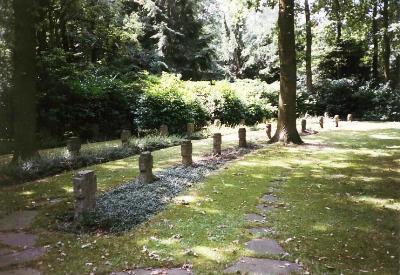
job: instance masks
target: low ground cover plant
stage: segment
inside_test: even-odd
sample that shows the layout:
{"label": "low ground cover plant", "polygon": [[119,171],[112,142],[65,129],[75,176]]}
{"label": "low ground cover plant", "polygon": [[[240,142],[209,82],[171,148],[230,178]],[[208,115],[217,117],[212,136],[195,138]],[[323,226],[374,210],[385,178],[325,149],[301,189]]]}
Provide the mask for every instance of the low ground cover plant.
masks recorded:
{"label": "low ground cover plant", "polygon": [[116,145],[111,147],[93,147],[81,150],[80,155],[74,159],[71,159],[66,150],[62,153],[53,155],[44,155],[43,157],[24,162],[17,165],[6,165],[0,166],[0,174],[3,175],[0,179],[0,185],[5,185],[14,183],[31,181],[60,173],[64,171],[73,170],[92,165],[128,157],[137,154],[142,151],[154,150],[179,145],[184,139],[183,137],[171,135],[166,137],[153,135],[142,138],[132,138],[127,146]]}

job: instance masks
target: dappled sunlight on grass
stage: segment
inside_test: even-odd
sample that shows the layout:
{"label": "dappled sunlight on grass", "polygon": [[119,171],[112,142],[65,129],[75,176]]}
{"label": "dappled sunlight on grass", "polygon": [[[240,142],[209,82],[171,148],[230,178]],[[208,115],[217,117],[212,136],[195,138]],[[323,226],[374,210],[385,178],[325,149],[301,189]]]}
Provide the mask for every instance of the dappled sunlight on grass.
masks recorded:
{"label": "dappled sunlight on grass", "polygon": [[400,213],[400,201],[396,202],[395,199],[385,199],[373,197],[365,196],[355,196],[357,197],[352,197],[351,200],[358,203],[360,202],[367,203],[376,207],[382,208],[386,208],[399,211]]}
{"label": "dappled sunlight on grass", "polygon": [[325,224],[317,223],[312,226],[313,230],[324,232],[326,232],[328,229],[330,225],[328,224],[329,225]]}
{"label": "dappled sunlight on grass", "polygon": [[223,259],[224,258],[222,254],[216,248],[212,248],[203,246],[197,246],[193,248],[194,252],[195,252],[201,256],[209,260],[215,261],[219,261]]}
{"label": "dappled sunlight on grass", "polygon": [[[276,232],[270,236],[282,244],[290,255],[286,258],[291,261],[298,259],[314,274],[359,274],[361,269],[374,274],[395,274],[398,270],[398,237],[399,225],[397,219],[400,209],[400,151],[390,147],[398,146],[398,139],[376,139],[374,134],[400,138],[399,123],[392,129],[393,124],[375,123],[358,123],[348,124],[343,122],[338,130],[332,131],[330,123],[319,135],[303,137],[308,144],[304,146],[291,146],[271,145],[232,163],[207,177],[204,182],[175,198],[164,211],[154,216],[150,220],[123,234],[72,235],[61,232],[46,232],[41,238],[40,243],[54,247],[42,260],[44,274],[89,274],[93,270],[84,263],[91,263],[98,268],[98,274],[107,274],[129,267],[179,267],[186,263],[193,264],[195,274],[219,274],[228,264],[249,253],[243,246],[252,237],[245,230],[251,225],[244,223],[243,214],[256,213],[259,199],[275,179],[284,179],[276,193],[284,206],[274,209],[268,216],[268,225]],[[8,211],[24,208],[31,200],[48,196],[70,199],[72,190],[71,180],[73,172],[69,172],[56,177],[48,178],[46,182],[17,187],[7,194],[1,194],[0,200],[7,197],[7,202],[0,202]],[[110,189],[137,176],[137,156],[124,160],[91,167],[98,175],[99,189]],[[180,147],[175,147],[153,152],[156,170],[180,161]],[[54,218],[59,212],[65,213],[68,203],[42,208],[39,225],[41,230],[54,222]],[[197,155],[211,152],[211,140],[194,142],[194,149]],[[236,146],[236,133],[226,144]],[[67,256],[58,261],[60,248]],[[91,243],[90,248],[82,249],[82,245]],[[56,244],[62,241],[62,248]],[[101,258],[107,254],[106,260]]]}

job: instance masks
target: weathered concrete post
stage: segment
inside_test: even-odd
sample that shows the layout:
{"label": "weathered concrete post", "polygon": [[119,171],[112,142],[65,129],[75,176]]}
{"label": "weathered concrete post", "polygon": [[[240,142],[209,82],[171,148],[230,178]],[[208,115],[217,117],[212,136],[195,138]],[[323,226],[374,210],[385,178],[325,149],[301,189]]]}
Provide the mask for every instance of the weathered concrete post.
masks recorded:
{"label": "weathered concrete post", "polygon": [[168,136],[169,134],[169,130],[167,125],[163,124],[162,124],[159,129],[160,135],[163,136]]}
{"label": "weathered concrete post", "polygon": [[247,146],[246,137],[246,128],[240,128],[238,132],[239,140],[239,147],[241,148],[245,148]]}
{"label": "weathered concrete post", "polygon": [[336,127],[339,127],[340,116],[339,115],[335,115],[335,117],[334,118]]}
{"label": "weathered concrete post", "polygon": [[348,114],[347,119],[348,122],[352,122],[353,120],[353,115],[352,114]]}
{"label": "weathered concrete post", "polygon": [[215,133],[213,136],[213,154],[216,155],[221,155],[221,151],[222,137],[221,133]]}
{"label": "weathered concrete post", "polygon": [[85,170],[81,171],[74,175],[73,180],[73,187],[75,202],[75,208],[74,215],[75,219],[80,219],[84,214],[88,213],[94,209],[96,204],[95,197],[97,189],[97,180],[93,170]]}
{"label": "weathered concrete post", "polygon": [[214,122],[214,126],[220,128],[221,126],[221,120],[217,119],[215,119]]}
{"label": "weathered concrete post", "polygon": [[122,130],[121,135],[121,140],[122,146],[127,146],[129,144],[129,140],[131,136],[131,131],[129,130]]}
{"label": "weathered concrete post", "polygon": [[324,128],[324,118],[325,117],[321,116],[319,118],[319,123],[321,128]]}
{"label": "weathered concrete post", "polygon": [[186,166],[190,166],[193,164],[192,155],[193,148],[192,147],[192,142],[189,140],[187,140],[182,143],[181,148],[182,164]]}
{"label": "weathered concrete post", "polygon": [[193,135],[194,131],[194,123],[187,123],[187,136],[190,137]]}
{"label": "weathered concrete post", "polygon": [[76,158],[80,154],[79,152],[81,148],[81,142],[79,137],[70,137],[67,141],[67,148],[71,158]]}
{"label": "weathered concrete post", "polygon": [[139,182],[144,183],[150,183],[152,182],[156,179],[152,172],[153,164],[153,157],[149,151],[145,151],[147,152],[142,152],[139,157],[139,171],[140,173],[138,178]]}
{"label": "weathered concrete post", "polygon": [[272,125],[271,123],[267,123],[266,126],[266,133],[268,138],[271,139],[272,137]]}
{"label": "weathered concrete post", "polygon": [[301,128],[303,133],[307,132],[306,131],[307,123],[306,119],[302,119],[301,122]]}

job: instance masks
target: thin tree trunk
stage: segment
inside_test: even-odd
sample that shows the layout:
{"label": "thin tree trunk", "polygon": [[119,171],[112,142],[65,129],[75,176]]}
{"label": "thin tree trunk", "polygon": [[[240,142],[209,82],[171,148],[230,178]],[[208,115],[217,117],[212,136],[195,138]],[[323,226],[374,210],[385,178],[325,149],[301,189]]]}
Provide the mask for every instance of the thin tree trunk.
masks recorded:
{"label": "thin tree trunk", "polygon": [[306,27],[306,82],[307,90],[309,93],[313,93],[313,87],[312,66],[312,34],[311,17],[309,4],[308,0],[305,0],[305,7]]}
{"label": "thin tree trunk", "polygon": [[378,80],[379,76],[379,70],[378,72],[379,62],[379,48],[378,39],[378,24],[377,20],[378,8],[378,4],[377,0],[375,0],[373,9],[372,30],[373,50],[373,55],[372,72],[372,76],[374,80]]}
{"label": "thin tree trunk", "polygon": [[339,44],[341,42],[342,34],[342,27],[343,25],[341,15],[341,7],[340,0],[334,0],[333,3],[333,9],[335,14],[336,20],[336,35],[337,35],[336,39],[336,43]]}
{"label": "thin tree trunk", "polygon": [[13,65],[13,88],[12,93],[13,115],[14,154],[13,159],[13,163],[29,159],[37,155],[36,132],[36,65],[36,46],[34,21],[34,15],[35,1],[17,0],[13,0],[14,17],[14,36]]}
{"label": "thin tree trunk", "polygon": [[390,39],[388,29],[389,23],[388,4],[388,0],[384,0],[383,3],[383,15],[382,13],[383,19],[383,55],[384,75],[385,81],[389,81],[390,79],[390,56],[391,52],[390,43]]}
{"label": "thin tree trunk", "polygon": [[277,129],[275,134],[269,142],[279,142],[301,144],[303,143],[298,133],[296,126],[296,60],[295,45],[294,22],[294,0],[279,0],[279,17],[278,21],[279,29],[279,46],[280,68],[280,93],[279,98],[278,121]]}

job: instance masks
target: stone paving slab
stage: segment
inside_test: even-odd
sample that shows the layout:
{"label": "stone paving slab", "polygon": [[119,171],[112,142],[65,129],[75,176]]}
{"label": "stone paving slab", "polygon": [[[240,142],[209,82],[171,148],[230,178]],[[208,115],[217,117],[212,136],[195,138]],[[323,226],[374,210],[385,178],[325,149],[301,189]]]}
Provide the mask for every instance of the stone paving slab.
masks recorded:
{"label": "stone paving slab", "polygon": [[252,235],[257,236],[265,236],[266,234],[273,233],[273,230],[269,228],[264,228],[258,227],[260,228],[251,228],[246,230]]}
{"label": "stone paving slab", "polygon": [[29,228],[34,219],[38,213],[37,211],[17,211],[1,219],[0,220],[0,231],[8,231],[24,229]]}
{"label": "stone paving slab", "polygon": [[278,199],[276,199],[278,198],[272,195],[268,194],[266,195],[264,195],[261,199],[263,202],[268,203],[273,203],[277,202]]}
{"label": "stone paving slab", "polygon": [[242,257],[241,259],[230,267],[224,270],[224,273],[246,274],[253,275],[287,275],[295,273],[300,273],[301,269],[299,265],[285,261],[272,260],[268,259],[262,259],[246,257]]}
{"label": "stone paving slab", "polygon": [[112,273],[112,275],[183,275],[194,274],[189,270],[178,268],[174,268],[172,269],[139,269],[131,270],[129,274],[129,272],[124,272]]}
{"label": "stone paving slab", "polygon": [[45,252],[45,248],[31,248],[25,250],[6,255],[0,256],[0,267],[5,267],[11,265],[23,263],[35,260],[42,256]]}
{"label": "stone paving slab", "polygon": [[266,222],[265,217],[258,214],[246,214],[244,217],[245,221],[248,222],[253,222],[264,223]]}
{"label": "stone paving slab", "polygon": [[6,245],[14,247],[20,247],[24,248],[25,247],[32,247],[35,245],[37,237],[36,235],[23,233],[1,233],[0,231],[0,242]]}
{"label": "stone paving slab", "polygon": [[29,268],[19,268],[21,269],[17,269],[5,271],[0,271],[0,275],[41,275],[41,272],[37,270]]}
{"label": "stone paving slab", "polygon": [[274,240],[266,238],[262,238],[264,239],[258,239],[252,240],[246,243],[246,248],[250,251],[260,256],[263,255],[280,255],[284,253],[284,251],[282,247]]}

